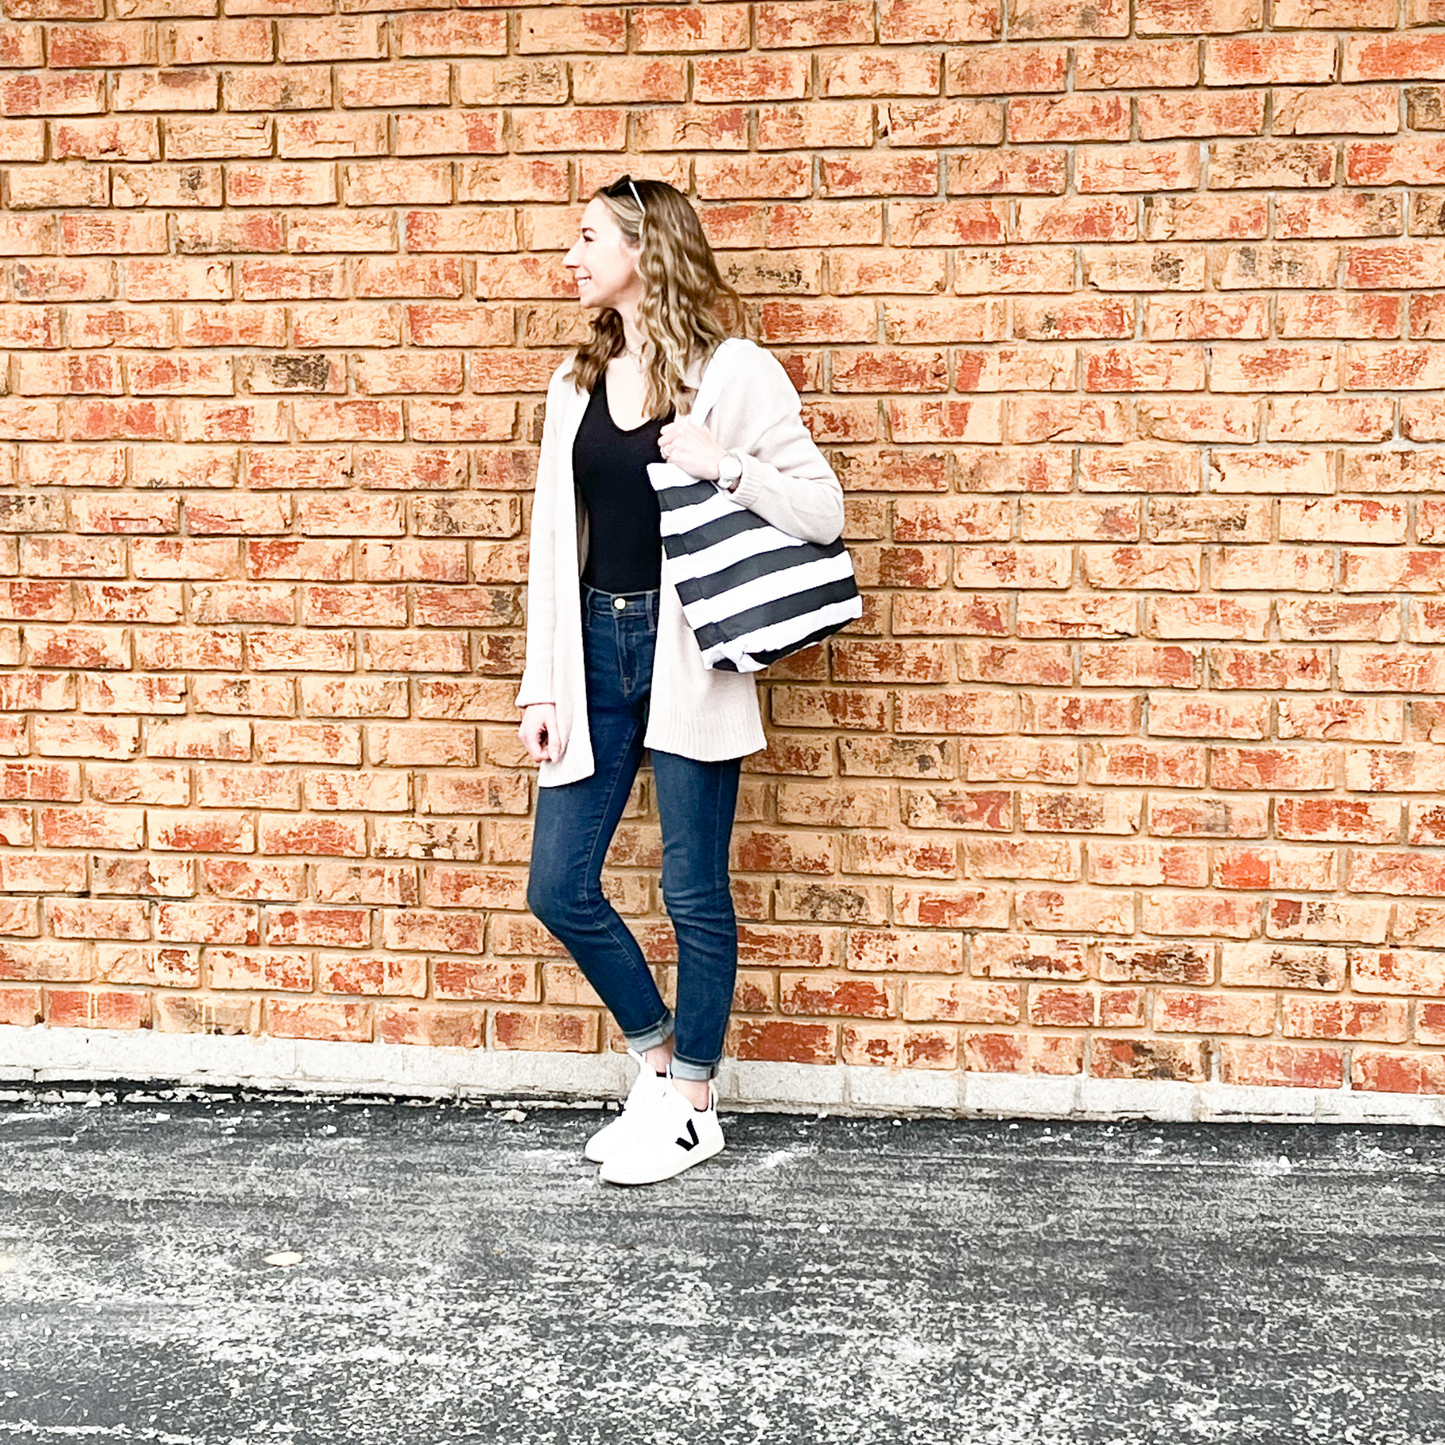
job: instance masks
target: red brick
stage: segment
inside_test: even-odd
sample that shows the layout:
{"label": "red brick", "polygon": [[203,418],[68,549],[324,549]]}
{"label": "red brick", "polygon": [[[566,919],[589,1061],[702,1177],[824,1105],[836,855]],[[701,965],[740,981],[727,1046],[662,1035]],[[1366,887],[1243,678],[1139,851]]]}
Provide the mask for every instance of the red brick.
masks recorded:
{"label": "red brick", "polygon": [[1158,1032],[1186,1032],[1240,1035],[1268,1035],[1274,1031],[1275,1000],[1272,994],[1226,994],[1200,991],[1160,990],[1155,997],[1153,1025]]}
{"label": "red brick", "polygon": [[547,1011],[494,1009],[491,1013],[492,1032],[491,1047],[537,1051],[595,1053],[599,1043],[599,1017],[597,1013],[554,1008]]}
{"label": "red brick", "polygon": [[270,61],[273,57],[271,24],[263,19],[240,19],[236,20],[189,20],[161,24],[159,28],[160,63],[170,66],[179,66],[215,63],[250,63]]}
{"label": "red brick", "polygon": [[1269,332],[1268,310],[1261,297],[1190,297],[1148,300],[1145,307],[1145,335],[1152,341],[1263,339]]}
{"label": "red brick", "polygon": [[1061,45],[1030,45],[1016,44],[1003,49],[975,49],[949,52],[947,56],[947,90],[949,94],[990,95],[1063,91],[1066,87],[1068,48]]}
{"label": "red brick", "polygon": [[423,13],[404,14],[393,21],[397,53],[403,56],[465,55],[505,55],[507,50],[505,14],[487,11],[427,14]]}
{"label": "red brick", "polygon": [[1005,0],[1009,38],[1126,36],[1129,32],[1129,6],[1124,0],[1029,0]]}
{"label": "red brick", "polygon": [[1399,130],[1399,101],[1394,89],[1382,86],[1275,90],[1273,133],[1277,135],[1316,135],[1340,133],[1363,134],[1393,134]]}
{"label": "red brick", "polygon": [[758,42],[763,48],[782,48],[868,44],[873,38],[871,25],[845,0],[822,0],[822,4],[810,0],[768,0],[757,8]]}
{"label": "red brick", "polygon": [[1017,203],[1017,239],[1026,242],[1051,242],[1066,241],[1089,242],[1131,241],[1137,239],[1135,204],[1118,197],[1095,199],[1081,196],[1052,200],[1023,200]]}
{"label": "red brick", "polygon": [[1445,177],[1445,139],[1411,139],[1394,142],[1351,142],[1344,145],[1344,178],[1348,184],[1375,186],[1395,184],[1418,185],[1439,184]]}
{"label": "red brick", "polygon": [[138,992],[97,989],[59,989],[50,987],[43,990],[46,1026],[134,1030],[149,1027],[151,1022],[152,996]]}
{"label": "red brick", "polygon": [[993,984],[975,983],[957,978],[919,978],[907,981],[903,995],[903,1018],[908,1019],[942,1019],[960,1023],[1019,1023],[1019,987],[1015,984]]}
{"label": "red brick", "polygon": [[1169,147],[1096,147],[1076,154],[1076,184],[1081,191],[1162,191],[1195,189],[1200,183],[1200,159],[1197,147],[1173,146]]}
{"label": "red brick", "polygon": [[1206,34],[1256,30],[1262,26],[1263,0],[1138,0],[1135,21],[1137,34]]}
{"label": "red brick", "polygon": [[[1003,203],[988,201],[915,202],[892,201],[888,209],[890,236],[895,245],[922,246],[995,244],[1005,238],[1006,209]],[[1048,239],[1044,237],[1030,237],[1026,239]]]}
{"label": "red brick", "polygon": [[1264,127],[1263,93],[1258,91],[1243,91],[1231,93],[1207,94],[1194,93],[1152,94],[1140,97],[1138,104],[1140,139],[1147,140],[1180,137],[1248,136],[1262,134]]}
{"label": "red brick", "polygon": [[975,144],[996,144],[1003,139],[1003,108],[997,102],[966,99],[934,102],[888,103],[879,116],[880,134],[894,146],[959,146]]}
{"label": "red brick", "polygon": [[1342,1049],[1316,1048],[1283,1044],[1243,1044],[1231,1040],[1221,1040],[1219,1047],[1221,1081],[1230,1084],[1322,1089],[1337,1089],[1342,1086],[1344,1075],[1344,1053]]}
{"label": "red brick", "polygon": [[1445,1092],[1445,1068],[1440,1055],[1413,1055],[1382,1050],[1355,1048],[1352,1052],[1350,1084],[1356,1090],[1393,1092],[1408,1094],[1432,1094]]}
{"label": "red brick", "polygon": [[1341,79],[1347,81],[1374,80],[1405,80],[1445,78],[1445,37],[1438,35],[1404,35],[1385,36],[1350,36],[1345,38]]}
{"label": "red brick", "polygon": [[945,156],[946,188],[947,194],[1060,194],[1065,189],[1066,171],[1064,151],[1058,150],[1018,150],[1005,148],[998,150],[965,151]]}
{"label": "red brick", "polygon": [[1334,998],[1286,998],[1282,1031],[1297,1038],[1314,1039],[1376,1039],[1399,1043],[1406,1039],[1406,1002],[1395,998],[1351,998],[1345,1001]]}
{"label": "red brick", "polygon": [[1404,320],[1403,299],[1392,296],[1336,297],[1307,295],[1280,297],[1278,305],[1280,335],[1285,338],[1320,337],[1390,339],[1400,336]]}
{"label": "red brick", "polygon": [[1002,31],[999,0],[880,0],[878,11],[878,38],[884,44],[902,44],[970,42],[997,39]]}
{"label": "red brick", "polygon": [[1261,141],[1217,142],[1209,145],[1209,186],[1216,189],[1236,187],[1260,188],[1309,186],[1318,187],[1328,186],[1335,180],[1335,146],[1326,142],[1281,141]]}
{"label": "red brick", "polygon": [[1081,90],[1141,88],[1152,92],[1155,88],[1194,86],[1199,80],[1199,45],[1197,41],[1135,41],[1119,44],[1104,43],[1074,46],[1075,89]]}
{"label": "red brick", "polygon": [[729,1039],[732,1050],[740,1061],[757,1061],[826,1064],[835,1062],[838,1047],[836,1023],[738,1019],[730,1026]]}
{"label": "red brick", "polygon": [[[882,95],[891,96],[909,95],[934,96],[939,92],[940,57],[926,52],[881,53],[870,50],[848,54],[827,54],[819,57],[822,96],[833,97]],[[657,18],[670,14],[680,19],[690,15],[707,17],[720,7],[711,6],[706,10],[644,11],[637,14]],[[740,44],[745,47],[747,27],[745,7],[738,6],[744,11]]]}
{"label": "red brick", "polygon": [[1206,85],[1255,85],[1320,84],[1334,79],[1336,43],[1333,37],[1323,34],[1275,34],[1271,35],[1212,39],[1207,43],[1203,77]]}
{"label": "red brick", "polygon": [[1191,1081],[1204,1081],[1209,1075],[1205,1043],[1165,1040],[1119,1039],[1096,1036],[1092,1042],[1090,1070],[1092,1076],[1109,1079],[1136,1079]]}
{"label": "red brick", "polygon": [[1056,99],[1015,99],[1008,102],[1008,138],[1015,143],[1056,142],[1127,139],[1130,125],[1129,106],[1115,97],[1096,95],[1081,95]]}
{"label": "red brick", "polygon": [[1397,13],[1395,0],[1277,0],[1271,22],[1277,27],[1330,28],[1354,29],[1371,27],[1388,29],[1395,25]]}
{"label": "red brick", "polygon": [[157,47],[154,29],[149,25],[116,22],[108,24],[73,25],[59,24],[49,26],[49,64],[55,68],[100,67],[155,65],[157,58]]}

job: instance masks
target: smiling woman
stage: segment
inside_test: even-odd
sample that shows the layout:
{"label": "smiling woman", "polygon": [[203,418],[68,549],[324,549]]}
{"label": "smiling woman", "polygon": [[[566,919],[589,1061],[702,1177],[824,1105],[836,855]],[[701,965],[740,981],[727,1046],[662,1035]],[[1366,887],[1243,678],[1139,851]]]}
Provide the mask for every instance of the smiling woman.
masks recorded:
{"label": "smiling woman", "polygon": [[[523,713],[518,734],[540,770],[527,899],[530,909],[567,947],[617,1022],[639,1071],[619,1117],[592,1137],[585,1151],[610,1183],[653,1183],[712,1156],[723,1147],[713,1080],[722,1054],[736,977],[738,939],[727,864],[743,756],[765,746],[753,675],[709,669],[664,572],[658,500],[646,468],[661,459],[731,492],[736,501],[797,538],[831,543],[843,527],[842,487],[803,424],[798,394],[775,357],[746,340],[729,366],[727,394],[701,426],[684,414],[713,353],[742,318],[740,298],[724,280],[691,203],[669,184],[625,177],[591,197],[564,263],[577,282],[579,303],[597,313],[587,338],[553,375],[548,393],[529,543],[526,668],[516,700]],[[635,938],[601,891],[601,866],[646,748],[650,753],[663,838],[662,891],[678,947],[676,1013],[665,1004]]]}
{"label": "smiling woman", "polygon": [[[707,356],[742,320],[741,298],[722,276],[694,209],[683,194],[665,183],[623,177],[591,198],[581,218],[578,240],[562,261],[577,283],[580,304],[599,310],[591,334],[579,348],[572,373],[580,389],[591,392],[602,371],[617,372],[617,380],[640,384],[628,413],[639,417],[660,415],[684,394],[689,363]],[[721,306],[729,309],[728,326],[716,313]],[[617,358],[631,364],[621,368],[612,367]]]}

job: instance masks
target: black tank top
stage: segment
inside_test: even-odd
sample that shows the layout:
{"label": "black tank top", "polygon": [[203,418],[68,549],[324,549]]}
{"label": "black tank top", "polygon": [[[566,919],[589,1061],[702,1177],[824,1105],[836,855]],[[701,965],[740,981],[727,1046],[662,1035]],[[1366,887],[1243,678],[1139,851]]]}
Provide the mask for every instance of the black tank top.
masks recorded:
{"label": "black tank top", "polygon": [[662,417],[649,419],[636,429],[624,430],[614,424],[607,404],[605,368],[596,381],[573,444],[573,475],[590,518],[589,552],[580,578],[586,584],[607,592],[635,592],[660,587],[661,557],[660,509],[657,496],[647,476],[646,464],[662,460],[658,447],[658,433],[675,416],[672,408]]}

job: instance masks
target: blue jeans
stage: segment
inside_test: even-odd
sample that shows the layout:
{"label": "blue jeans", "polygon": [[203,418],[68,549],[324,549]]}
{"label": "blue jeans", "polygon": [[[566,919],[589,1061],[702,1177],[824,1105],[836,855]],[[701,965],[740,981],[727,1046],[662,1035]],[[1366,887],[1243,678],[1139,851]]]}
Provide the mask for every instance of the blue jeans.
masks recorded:
{"label": "blue jeans", "polygon": [[714,1078],[722,1055],[737,971],[737,926],[729,885],[728,857],[742,758],[708,762],[650,749],[663,840],[662,893],[678,943],[677,1014],[666,1006],[636,939],[600,889],[602,865],[642,759],[657,631],[659,589],[614,595],[582,584],[583,640],[588,721],[596,770],[585,779],[538,789],[527,896],[529,909],[566,947],[614,1017],[629,1045],[641,1053],[674,1035],[673,1074],[694,1081]]}

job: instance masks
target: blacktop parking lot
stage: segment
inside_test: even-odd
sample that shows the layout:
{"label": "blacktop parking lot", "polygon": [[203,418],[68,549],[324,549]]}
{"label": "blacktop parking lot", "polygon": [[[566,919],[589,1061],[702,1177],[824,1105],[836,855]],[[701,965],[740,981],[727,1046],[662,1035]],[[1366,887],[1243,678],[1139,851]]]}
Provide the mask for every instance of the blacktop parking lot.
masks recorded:
{"label": "blacktop parking lot", "polygon": [[1192,1445],[1209,1442],[1435,1445],[1445,1439],[1445,1132],[1428,1128],[859,1118],[727,1112],[725,1153],[669,1182],[634,1190],[600,1183],[580,1148],[603,1116],[593,1107],[286,1096],[241,1090],[56,1084],[0,1091],[0,1443],[149,1442],[167,1445],[456,1445],[507,1440],[536,1445],[864,1445]]}

